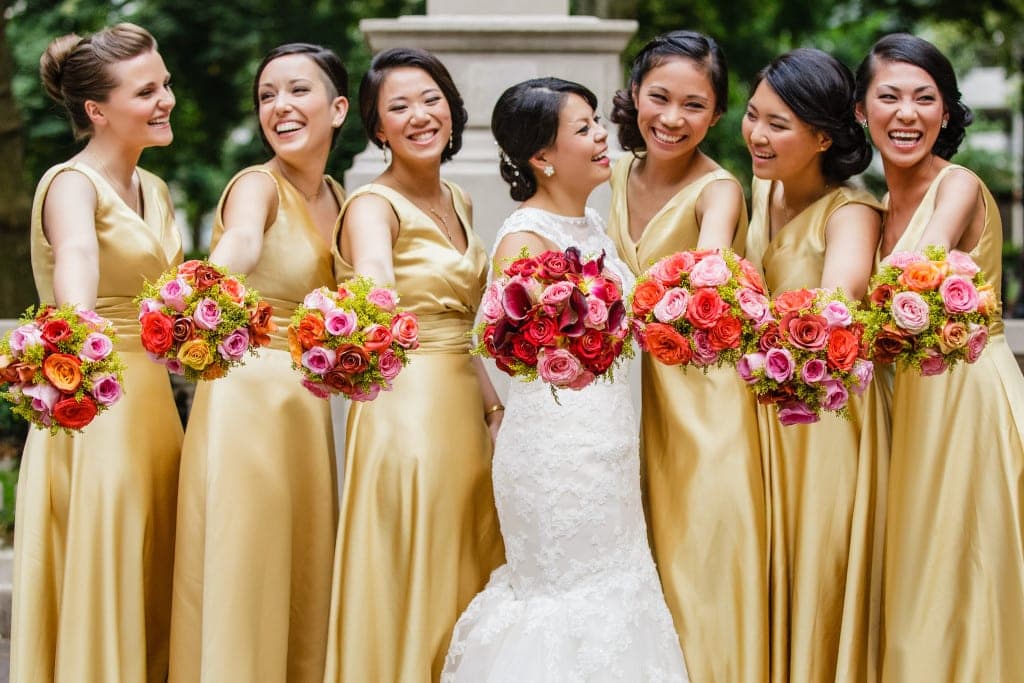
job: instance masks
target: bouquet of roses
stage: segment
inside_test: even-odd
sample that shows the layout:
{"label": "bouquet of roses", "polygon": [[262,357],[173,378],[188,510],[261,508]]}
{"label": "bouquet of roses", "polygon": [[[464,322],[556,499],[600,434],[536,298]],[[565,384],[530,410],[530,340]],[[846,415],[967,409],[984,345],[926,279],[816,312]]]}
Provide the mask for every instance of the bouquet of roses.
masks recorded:
{"label": "bouquet of roses", "polygon": [[389,391],[394,380],[408,360],[407,352],[418,347],[418,323],[415,314],[397,309],[398,296],[393,289],[376,286],[370,278],[359,277],[342,284],[335,291],[324,286],[308,294],[295,312],[288,329],[288,339],[294,367],[302,373],[302,385],[315,396],[325,398],[340,392],[352,400],[367,401],[375,399],[381,391]]}
{"label": "bouquet of roses", "polygon": [[641,345],[658,361],[666,365],[697,366],[706,371],[710,365],[736,364],[743,351],[754,344],[757,330],[771,319],[765,287],[756,267],[730,250],[700,250],[675,253],[655,263],[640,278],[633,293],[631,304],[634,331]]}
{"label": "bouquet of roses", "polygon": [[737,371],[753,390],[762,404],[778,404],[778,419],[784,425],[818,422],[820,411],[827,410],[848,417],[846,408],[850,393],[861,394],[873,379],[873,365],[866,355],[862,341],[865,326],[857,319],[862,315],[841,290],[801,289],[782,293],[770,302],[773,320],[760,327],[755,349],[742,356],[736,366]]}
{"label": "bouquet of roses", "polygon": [[604,267],[604,254],[584,262],[577,247],[570,247],[563,252],[547,251],[533,257],[523,254],[504,269],[504,277],[493,281],[486,290],[481,304],[482,320],[476,330],[478,342],[473,352],[494,359],[499,370],[525,381],[540,379],[555,388],[582,389],[600,376],[610,375],[621,356],[632,357],[633,353],[620,281]]}
{"label": "bouquet of roses", "polygon": [[124,364],[114,349],[116,337],[112,323],[90,310],[65,305],[60,307],[42,306],[37,310],[30,307],[19,320],[19,326],[8,333],[0,343],[0,379],[4,384],[3,397],[13,405],[12,412],[40,428],[48,428],[52,435],[61,430],[70,433],[80,430],[121,398]]}
{"label": "bouquet of roses", "polygon": [[989,326],[999,311],[999,304],[994,290],[971,257],[964,252],[953,250],[948,253],[941,247],[929,246],[922,252],[894,252],[884,259],[880,269],[873,279],[865,333],[866,343],[876,362],[886,364],[898,361],[904,367],[917,369],[922,376],[940,374],[963,359],[972,364],[978,359],[987,343]]}
{"label": "bouquet of roses", "polygon": [[225,269],[202,260],[190,260],[165,273],[154,283],[146,282],[142,292],[134,301],[140,306],[141,342],[153,360],[162,364],[172,373],[182,375],[191,381],[216,379],[224,376],[231,367],[244,363],[243,356],[248,352],[255,355],[257,348],[270,343],[269,333],[277,329],[272,317],[272,307],[260,298],[258,292],[247,287],[242,276],[229,274]]}

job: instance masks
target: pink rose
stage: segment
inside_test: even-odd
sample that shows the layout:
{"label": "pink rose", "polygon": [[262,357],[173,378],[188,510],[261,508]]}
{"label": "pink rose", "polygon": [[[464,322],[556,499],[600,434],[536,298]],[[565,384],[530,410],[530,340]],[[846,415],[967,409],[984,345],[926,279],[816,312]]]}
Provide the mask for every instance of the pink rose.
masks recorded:
{"label": "pink rose", "polygon": [[336,353],[334,350],[319,346],[314,346],[302,354],[301,358],[301,362],[303,366],[315,374],[319,375],[323,375],[334,366],[336,359]]}
{"label": "pink rose", "polygon": [[904,291],[894,295],[890,304],[892,315],[897,325],[911,334],[918,334],[928,329],[930,323],[929,306],[917,292]]}
{"label": "pink rose", "polygon": [[178,312],[183,312],[186,307],[186,299],[194,289],[179,277],[168,281],[161,289],[159,293],[161,298],[165,304]]}
{"label": "pink rose", "polygon": [[318,398],[327,399],[330,397],[331,393],[326,385],[303,378],[300,383],[305,388],[312,394]]}
{"label": "pink rose", "polygon": [[94,332],[87,335],[84,341],[79,356],[83,361],[100,361],[107,357],[113,350],[113,344],[109,337],[101,333]]}
{"label": "pink rose", "polygon": [[366,402],[375,400],[383,388],[378,383],[374,383],[366,390],[357,390],[349,396],[350,399],[356,401],[362,401]]}
{"label": "pink rose", "polygon": [[489,323],[497,322],[501,318],[503,311],[501,301],[502,284],[498,281],[493,281],[486,289],[481,302],[481,311],[483,320]]}
{"label": "pink rose", "polygon": [[740,308],[745,318],[759,325],[767,321],[770,317],[770,310],[769,301],[767,297],[749,288],[743,288],[737,289],[736,298]]}
{"label": "pink rose", "polygon": [[92,387],[91,392],[97,403],[106,406],[114,405],[122,396],[122,389],[115,375],[110,374],[91,377]]}
{"label": "pink rose", "polygon": [[356,313],[339,308],[335,308],[324,313],[324,329],[330,334],[336,336],[347,336],[353,333],[357,327],[358,321]]}
{"label": "pink rose", "polygon": [[337,308],[337,305],[330,295],[330,290],[325,287],[321,287],[307,294],[302,301],[305,308],[318,310],[326,316],[328,312]]}
{"label": "pink rose", "polygon": [[967,253],[957,250],[951,250],[946,257],[946,261],[949,266],[952,273],[965,276],[971,278],[979,272],[980,268],[972,258]]}
{"label": "pink rose", "polygon": [[26,348],[30,348],[42,344],[42,336],[38,327],[30,323],[19,327],[12,330],[9,340],[9,344],[13,352],[20,355]]}
{"label": "pink rose", "polygon": [[585,324],[589,327],[596,329],[601,329],[608,320],[608,306],[602,299],[592,296],[587,298],[587,312]]}
{"label": "pink rose", "polygon": [[557,305],[569,299],[576,287],[572,284],[565,281],[561,281],[550,285],[545,288],[542,293],[540,299],[542,303],[550,305]]}
{"label": "pink rose", "polygon": [[966,359],[968,363],[975,363],[981,355],[988,341],[988,327],[984,325],[980,325],[972,324],[970,328],[967,343]]}
{"label": "pink rose", "polygon": [[842,409],[847,403],[849,398],[849,394],[842,382],[832,379],[826,379],[821,383],[825,390],[825,395],[821,401],[821,405],[823,409],[834,411]]}
{"label": "pink rose", "polygon": [[764,353],[756,352],[743,355],[736,364],[736,368],[737,372],[743,380],[749,384],[757,383],[758,379],[755,372],[764,368],[766,357]]}
{"label": "pink rose", "polygon": [[782,425],[787,426],[798,424],[808,424],[818,422],[820,418],[807,404],[802,401],[790,401],[781,405],[778,410],[778,419]]}
{"label": "pink rose", "polygon": [[588,370],[584,369],[576,380],[569,384],[568,388],[572,390],[579,390],[584,388],[594,382],[596,378],[595,374]]}
{"label": "pink rose", "polygon": [[387,312],[393,312],[397,304],[397,295],[393,290],[386,288],[374,288],[367,294],[367,301],[372,304]]}
{"label": "pink rose", "polygon": [[158,360],[163,363],[167,371],[173,374],[182,375],[184,374],[184,366],[180,360],[176,358],[167,358],[159,357]]}
{"label": "pink rose", "polygon": [[882,265],[887,266],[893,266],[902,270],[912,263],[921,262],[926,260],[924,256],[918,252],[906,251],[894,252],[881,261]]}
{"label": "pink rose", "polygon": [[792,355],[787,349],[775,347],[769,349],[765,355],[765,375],[771,379],[781,383],[788,381],[792,377],[795,367],[795,363]]}
{"label": "pink rose", "polygon": [[718,359],[719,353],[714,347],[711,342],[711,337],[708,330],[699,329],[694,331],[692,335],[693,347],[693,354],[692,359],[695,364],[702,366],[706,366],[715,363]]}
{"label": "pink rose", "polygon": [[192,317],[197,327],[208,330],[215,330],[221,319],[221,311],[217,302],[209,298],[203,298],[197,305],[192,315]]}
{"label": "pink rose", "polygon": [[219,354],[228,361],[235,361],[241,359],[248,348],[249,342],[249,334],[247,328],[243,327],[235,330],[226,337],[217,347]]}
{"label": "pink rose", "polygon": [[140,303],[139,312],[139,319],[140,321],[146,314],[154,312],[159,312],[163,307],[161,303],[155,299],[147,298]]}
{"label": "pink rose", "polygon": [[392,321],[391,332],[395,341],[404,348],[409,349],[416,349],[419,345],[418,334],[419,330],[417,317],[414,313],[406,311],[396,315]]}
{"label": "pink rose", "polygon": [[105,318],[99,315],[95,311],[79,306],[74,307],[79,319],[79,320],[86,324],[89,328],[95,331],[101,331],[108,325],[109,321]]}
{"label": "pink rose", "polygon": [[868,385],[872,382],[874,373],[873,367],[873,363],[870,361],[858,359],[854,364],[851,370],[851,374],[855,378],[856,382],[850,389],[856,394],[861,394],[867,389]]}
{"label": "pink rose", "polygon": [[724,259],[719,254],[712,254],[705,257],[693,266],[690,272],[690,284],[694,287],[716,287],[726,284],[732,277],[732,273]]}
{"label": "pink rose", "polygon": [[820,315],[826,319],[830,328],[843,327],[848,327],[852,322],[852,315],[848,307],[842,301],[831,301],[821,310]]}
{"label": "pink rose", "polygon": [[686,312],[689,301],[689,293],[684,288],[674,287],[667,289],[653,309],[654,315],[657,320],[664,323],[671,323],[683,317]]}
{"label": "pink rose", "polygon": [[538,351],[537,369],[542,380],[557,387],[567,387],[578,379],[583,370],[583,368],[578,359],[565,349],[545,349]]}
{"label": "pink rose", "polygon": [[938,288],[946,311],[950,313],[965,313],[977,310],[979,303],[978,291],[969,279],[960,275],[953,275],[946,278]]}
{"label": "pink rose", "polygon": [[51,412],[54,406],[60,398],[61,394],[59,390],[47,382],[41,384],[24,386],[22,390],[23,394],[32,398],[32,409],[38,412],[47,414]]}
{"label": "pink rose", "polygon": [[820,382],[825,378],[827,371],[827,364],[823,359],[813,358],[805,362],[800,372],[801,379],[806,383],[816,383]]}
{"label": "pink rose", "polygon": [[920,367],[922,376],[929,376],[942,374],[948,367],[944,356],[933,348],[926,349],[926,356],[921,360]]}
{"label": "pink rose", "polygon": [[402,369],[402,365],[401,361],[394,352],[389,349],[381,353],[378,359],[379,369],[384,379],[390,382],[397,376]]}

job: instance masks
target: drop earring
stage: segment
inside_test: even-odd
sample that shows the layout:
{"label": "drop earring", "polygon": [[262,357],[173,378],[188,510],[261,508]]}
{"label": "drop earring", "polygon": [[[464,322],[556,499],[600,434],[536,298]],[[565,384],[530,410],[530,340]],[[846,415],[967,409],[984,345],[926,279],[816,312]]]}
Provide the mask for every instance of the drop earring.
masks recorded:
{"label": "drop earring", "polygon": [[383,160],[385,165],[390,165],[389,152],[390,150],[388,142],[385,139],[382,143],[382,152]]}
{"label": "drop earring", "polygon": [[944,119],[941,124],[941,128],[943,129],[946,129],[948,124],[948,119]]}

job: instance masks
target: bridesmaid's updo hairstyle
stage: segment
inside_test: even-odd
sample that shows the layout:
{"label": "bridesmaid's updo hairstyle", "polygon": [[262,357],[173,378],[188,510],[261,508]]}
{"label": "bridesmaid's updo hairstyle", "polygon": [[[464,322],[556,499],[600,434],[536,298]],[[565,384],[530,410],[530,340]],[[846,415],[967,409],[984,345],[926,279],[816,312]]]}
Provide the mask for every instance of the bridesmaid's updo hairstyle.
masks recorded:
{"label": "bridesmaid's updo hairstyle", "polygon": [[855,82],[852,72],[834,57],[820,50],[809,48],[799,48],[777,57],[756,75],[751,87],[751,93],[764,80],[800,120],[829,137],[832,143],[822,155],[821,166],[824,177],[830,183],[839,183],[866,169],[871,160],[872,150],[865,133],[855,117]]}
{"label": "bridesmaid's updo hairstyle", "polygon": [[878,61],[903,62],[921,68],[931,76],[940,92],[948,119],[946,127],[941,129],[932,150],[935,155],[948,160],[956,153],[965,136],[966,129],[973,121],[973,113],[962,101],[955,73],[950,61],[930,42],[909,34],[897,33],[885,36],[875,43],[867,57],[861,63],[857,72],[856,101],[863,103],[869,86],[875,75],[875,66]]}
{"label": "bridesmaid's updo hairstyle", "polygon": [[76,141],[92,135],[93,128],[84,106],[87,100],[105,102],[109,93],[120,84],[110,71],[109,66],[156,49],[156,41],[148,31],[132,23],[119,23],[84,38],[72,33],[54,39],[40,57],[40,76],[47,95],[67,111]]}
{"label": "bridesmaid's updo hairstyle", "polygon": [[690,60],[705,71],[711,83],[715,98],[714,113],[719,116],[726,111],[728,100],[728,67],[724,53],[712,38],[694,31],[676,30],[655,38],[646,44],[633,60],[628,87],[617,91],[614,97],[610,120],[618,126],[618,140],[623,149],[633,153],[647,149],[637,123],[638,112],[632,94],[638,89],[649,72],[672,59],[681,58]]}
{"label": "bridesmaid's updo hairstyle", "polygon": [[[323,76],[323,82],[327,86],[328,98],[332,100],[339,96],[347,96],[348,86],[348,74],[341,60],[332,50],[315,44],[298,42],[283,44],[274,48],[266,55],[258,67],[253,81],[252,92],[254,108],[259,111],[259,84],[262,73],[269,63],[278,58],[288,55],[302,55],[313,61],[319,68]],[[259,133],[265,147],[269,150],[270,146],[260,126]],[[332,146],[336,141],[340,132],[340,126],[332,131]]]}
{"label": "bridesmaid's updo hairstyle", "polygon": [[529,162],[530,158],[539,151],[551,146],[555,141],[558,130],[560,113],[569,94],[577,94],[593,108],[597,107],[597,96],[583,85],[558,78],[547,77],[527,80],[505,90],[498,100],[492,113],[491,130],[499,147],[501,176],[510,186],[511,198],[517,201],[524,201],[534,195],[537,189],[537,180]]}
{"label": "bridesmaid's updo hairstyle", "polygon": [[377,53],[360,83],[359,96],[360,113],[366,137],[377,147],[383,149],[384,144],[378,137],[380,122],[378,103],[380,89],[389,71],[393,69],[409,67],[423,70],[436,82],[450,108],[452,120],[452,136],[450,144],[445,147],[441,157],[442,162],[448,161],[461,149],[463,132],[468,121],[468,114],[462,97],[448,71],[439,59],[425,50],[414,48],[393,48]]}

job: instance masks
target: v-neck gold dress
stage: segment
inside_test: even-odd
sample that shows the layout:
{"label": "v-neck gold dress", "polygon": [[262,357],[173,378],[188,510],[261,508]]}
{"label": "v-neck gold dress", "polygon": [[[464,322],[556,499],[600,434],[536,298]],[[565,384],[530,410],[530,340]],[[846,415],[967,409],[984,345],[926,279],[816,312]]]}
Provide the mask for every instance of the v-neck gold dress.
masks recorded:
{"label": "v-neck gold dress", "polygon": [[98,196],[95,217],[99,272],[96,311],[113,322],[119,338],[115,346],[125,363],[123,398],[75,437],[32,429],[23,454],[17,496],[10,680],[22,683],[66,682],[83,683],[165,681],[167,670],[177,480],[182,431],[166,370],[149,359],[140,342],[137,306],[132,303],[146,279],[153,280],[182,260],[181,244],[167,187],[160,178],[139,168],[143,218],[128,207],[102,175],[86,165],[72,161],[50,168],[38,184],[33,205],[30,237],[34,278],[40,302],[54,304],[54,253],[43,231],[42,214],[46,194],[58,173],[76,171],[89,178]]}
{"label": "v-neck gold dress", "polygon": [[[767,585],[768,527],[755,397],[731,367],[707,371],[664,366],[645,353],[642,359],[641,457],[653,553],[692,680],[711,683],[765,681],[768,669],[768,589]],[[708,173],[678,192],[652,218],[637,243],[629,235],[628,178],[634,157],[620,158],[613,169],[609,231],[621,257],[637,276],[666,255],[697,248],[700,228],[695,207],[704,189],[714,181],[738,182],[724,169]],[[742,255],[747,225],[745,206],[734,240],[734,248]]]}
{"label": "v-neck gold dress", "polygon": [[[505,558],[490,480],[492,447],[483,415],[483,400],[469,354],[470,332],[486,281],[487,256],[481,241],[470,228],[465,197],[457,186],[449,184],[457,213],[469,243],[464,255],[455,250],[433,220],[398,192],[376,183],[355,190],[349,200],[371,192],[390,202],[401,224],[392,253],[400,306],[417,314],[420,325],[420,348],[410,353],[410,362],[394,382],[394,388],[371,402],[353,402],[348,419],[344,485],[334,570],[326,682],[382,681],[412,683],[439,679],[455,621]],[[354,276],[353,268],[335,252],[336,276],[340,282]]]}
{"label": "v-neck gold dress", "polygon": [[[300,683],[321,680],[325,660],[327,623],[337,508],[336,466],[329,405],[300,386],[301,374],[292,369],[286,331],[292,313],[308,292],[321,286],[334,286],[331,247],[317,230],[303,197],[283,176],[265,165],[243,169],[227,186],[219,204],[212,239],[214,247],[223,233],[222,210],[229,191],[239,177],[252,172],[268,174],[277,185],[279,206],[273,222],[265,231],[261,258],[246,280],[272,305],[277,328],[269,344],[221,379],[198,383],[183,446],[178,511],[178,549],[174,573],[170,681],[179,683],[242,681],[249,683]],[[328,183],[340,206],[343,189],[328,176]]]}
{"label": "v-neck gold dress", "polygon": [[[884,381],[875,381],[863,395],[850,397],[850,421],[825,412],[817,424],[781,426],[774,406],[759,407],[762,447],[767,449],[770,517],[771,681],[811,683],[873,681],[877,675],[882,533],[886,476],[889,453],[889,393]],[[769,205],[771,182],[753,179],[751,223],[747,241],[747,258],[762,268],[773,297],[787,290],[820,287],[826,252],[826,225],[834,211],[853,203],[881,210],[880,204],[867,192],[840,185],[812,204],[770,237]]]}
{"label": "v-neck gold dress", "polygon": [[[1024,681],[1024,380],[1005,338],[1001,318],[990,327],[990,343],[975,364],[960,364],[951,371],[930,377],[896,368],[892,420],[892,456],[885,552],[883,681],[892,683],[994,681]],[[979,243],[970,253],[1000,294],[1002,229],[998,208],[990,192],[982,185],[986,216]],[[945,166],[932,183],[893,250],[915,250],[933,214],[938,186],[948,173],[963,166]]]}

